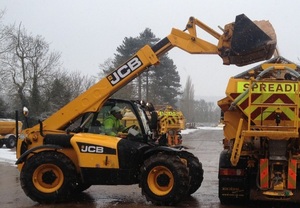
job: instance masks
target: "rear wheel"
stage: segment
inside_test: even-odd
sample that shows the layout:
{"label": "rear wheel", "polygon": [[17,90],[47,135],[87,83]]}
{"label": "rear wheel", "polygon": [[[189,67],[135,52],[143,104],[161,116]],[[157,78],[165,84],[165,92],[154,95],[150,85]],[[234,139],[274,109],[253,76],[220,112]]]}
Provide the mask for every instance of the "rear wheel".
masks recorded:
{"label": "rear wheel", "polygon": [[21,171],[20,179],[22,187],[27,196],[31,198],[31,199],[40,203],[50,203],[59,202],[67,200],[74,191],[76,186],[76,170],[74,165],[70,159],[63,154],[58,152],[50,151],[42,152],[32,156],[25,163]]}
{"label": "rear wheel", "polygon": [[4,144],[3,141],[3,139],[0,139],[0,148],[2,148]]}
{"label": "rear wheel", "polygon": [[[220,155],[219,162],[219,172],[218,177],[219,181],[218,188],[219,189],[218,193],[221,204],[227,205],[230,204],[238,204],[243,203],[248,201],[250,196],[250,178],[246,172],[248,163],[248,159],[245,157],[241,157],[237,165],[236,166],[232,166],[230,161],[231,153],[226,150],[223,150]],[[244,173],[239,175],[235,174],[236,170],[239,172]]]}
{"label": "rear wheel", "polygon": [[16,145],[16,137],[13,135],[11,135],[7,138],[6,143],[6,147],[9,148],[14,148]]}
{"label": "rear wheel", "polygon": [[160,205],[173,205],[177,203],[186,196],[189,188],[189,181],[188,170],[186,166],[180,159],[180,158],[174,155],[169,155],[161,153],[152,156],[147,160],[145,161],[143,166],[141,169],[141,177],[140,186],[142,189],[142,194],[145,195],[147,200],[155,204]]}
{"label": "rear wheel", "polygon": [[186,160],[187,161],[187,165],[189,169],[190,183],[190,187],[188,193],[190,195],[197,191],[201,185],[203,180],[204,171],[202,167],[202,164],[197,157],[196,157],[192,154],[188,152],[182,152],[180,156],[182,158]]}

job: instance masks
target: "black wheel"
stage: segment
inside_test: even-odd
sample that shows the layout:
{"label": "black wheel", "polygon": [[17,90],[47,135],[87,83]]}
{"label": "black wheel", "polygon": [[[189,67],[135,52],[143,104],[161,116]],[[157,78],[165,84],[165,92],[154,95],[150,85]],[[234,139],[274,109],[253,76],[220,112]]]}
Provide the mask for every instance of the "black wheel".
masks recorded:
{"label": "black wheel", "polygon": [[190,187],[188,193],[190,195],[197,191],[201,185],[203,180],[204,171],[202,167],[202,164],[197,157],[195,157],[192,153],[186,152],[182,152],[179,156],[187,161],[187,165],[189,169],[190,183]]}
{"label": "black wheel", "polygon": [[26,195],[31,198],[31,199],[40,203],[50,203],[61,202],[67,200],[71,195],[74,191],[76,186],[76,170],[74,165],[70,159],[63,154],[58,152],[50,151],[45,151],[32,156],[25,163],[21,171],[20,178],[22,187]]}
{"label": "black wheel", "polygon": [[144,164],[141,169],[141,177],[140,186],[142,189],[142,194],[145,195],[146,199],[154,204],[161,205],[173,205],[177,204],[180,200],[186,196],[189,188],[189,181],[188,170],[186,166],[180,159],[180,158],[174,155],[169,155],[162,153],[160,153],[152,156],[144,162]]}
{"label": "black wheel", "polygon": [[0,148],[2,148],[4,144],[3,141],[3,139],[0,139]]}
{"label": "black wheel", "polygon": [[6,143],[6,147],[9,148],[14,148],[16,145],[16,137],[13,135],[11,135],[7,138]]}
{"label": "black wheel", "polygon": [[[232,154],[227,150],[223,150],[220,155],[219,160],[219,172],[218,176],[219,180],[218,189],[218,194],[221,204],[225,205],[247,203],[250,198],[250,189],[251,181],[254,182],[246,171],[251,169],[247,167],[249,162],[248,157],[241,156],[237,165],[233,167],[230,160]],[[242,170],[243,174],[241,175],[228,175],[227,172],[233,172],[236,170]]]}
{"label": "black wheel", "polygon": [[78,177],[76,185],[75,190],[76,193],[80,193],[86,190],[91,187],[91,185],[83,182],[81,178],[79,177]]}

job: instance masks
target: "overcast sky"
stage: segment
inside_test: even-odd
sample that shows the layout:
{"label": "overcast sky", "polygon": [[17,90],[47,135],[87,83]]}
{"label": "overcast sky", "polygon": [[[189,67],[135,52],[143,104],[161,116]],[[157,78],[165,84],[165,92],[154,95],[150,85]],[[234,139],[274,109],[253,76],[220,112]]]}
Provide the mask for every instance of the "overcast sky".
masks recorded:
{"label": "overcast sky", "polygon": [[[172,28],[184,29],[190,15],[195,17],[220,33],[218,26],[224,27],[225,24],[233,22],[236,16],[243,13],[252,20],[269,20],[272,24],[276,31],[279,51],[282,56],[299,64],[300,52],[300,43],[299,39],[300,29],[300,20],[299,16],[300,0],[231,0],[227,1],[213,0],[117,0],[0,0],[0,10],[5,9],[4,24],[22,24],[26,30],[34,36],[39,35],[43,36],[50,45],[50,49],[62,53],[61,60],[65,69],[96,75],[100,71],[99,65],[109,58],[113,58],[117,48],[122,42],[125,37],[136,37],[146,28],[150,28],[157,38],[163,38],[169,35]],[[191,76],[196,96],[207,97],[207,96],[224,97],[228,78],[258,64],[245,67],[227,66],[222,64],[222,59],[217,55],[192,55],[176,48],[169,51],[169,56],[174,62],[180,74],[182,87],[185,85],[187,76]],[[198,31],[198,36],[217,45],[217,40],[209,37],[202,31]]]}

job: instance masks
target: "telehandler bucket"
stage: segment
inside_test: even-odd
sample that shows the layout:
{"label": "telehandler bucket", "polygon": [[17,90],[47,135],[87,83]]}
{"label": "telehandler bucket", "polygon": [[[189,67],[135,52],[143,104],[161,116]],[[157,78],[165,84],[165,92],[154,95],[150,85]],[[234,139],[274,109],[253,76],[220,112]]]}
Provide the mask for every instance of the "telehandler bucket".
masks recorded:
{"label": "telehandler bucket", "polygon": [[229,41],[229,50],[225,50],[222,56],[223,60],[227,54],[227,58],[228,64],[234,64],[238,66],[242,66],[246,65],[260,61],[266,60],[271,58],[276,48],[276,37],[275,30],[269,22],[264,20],[260,21],[252,21],[247,17],[243,14],[236,16],[235,22],[225,26],[225,38],[224,42]]}

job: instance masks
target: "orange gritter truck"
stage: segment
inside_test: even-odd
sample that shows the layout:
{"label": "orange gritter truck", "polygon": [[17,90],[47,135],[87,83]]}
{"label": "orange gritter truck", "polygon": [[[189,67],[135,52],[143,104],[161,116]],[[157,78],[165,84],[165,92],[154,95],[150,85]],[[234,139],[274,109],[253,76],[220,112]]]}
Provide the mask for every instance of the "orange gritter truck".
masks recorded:
{"label": "orange gritter truck", "polygon": [[252,199],[252,200],[281,201],[300,202],[300,149],[299,126],[299,110],[300,66],[280,56],[279,56],[230,78],[226,91],[226,97],[219,101],[218,103],[224,114],[224,150],[220,153],[219,168],[219,195],[220,201],[224,204]]}

